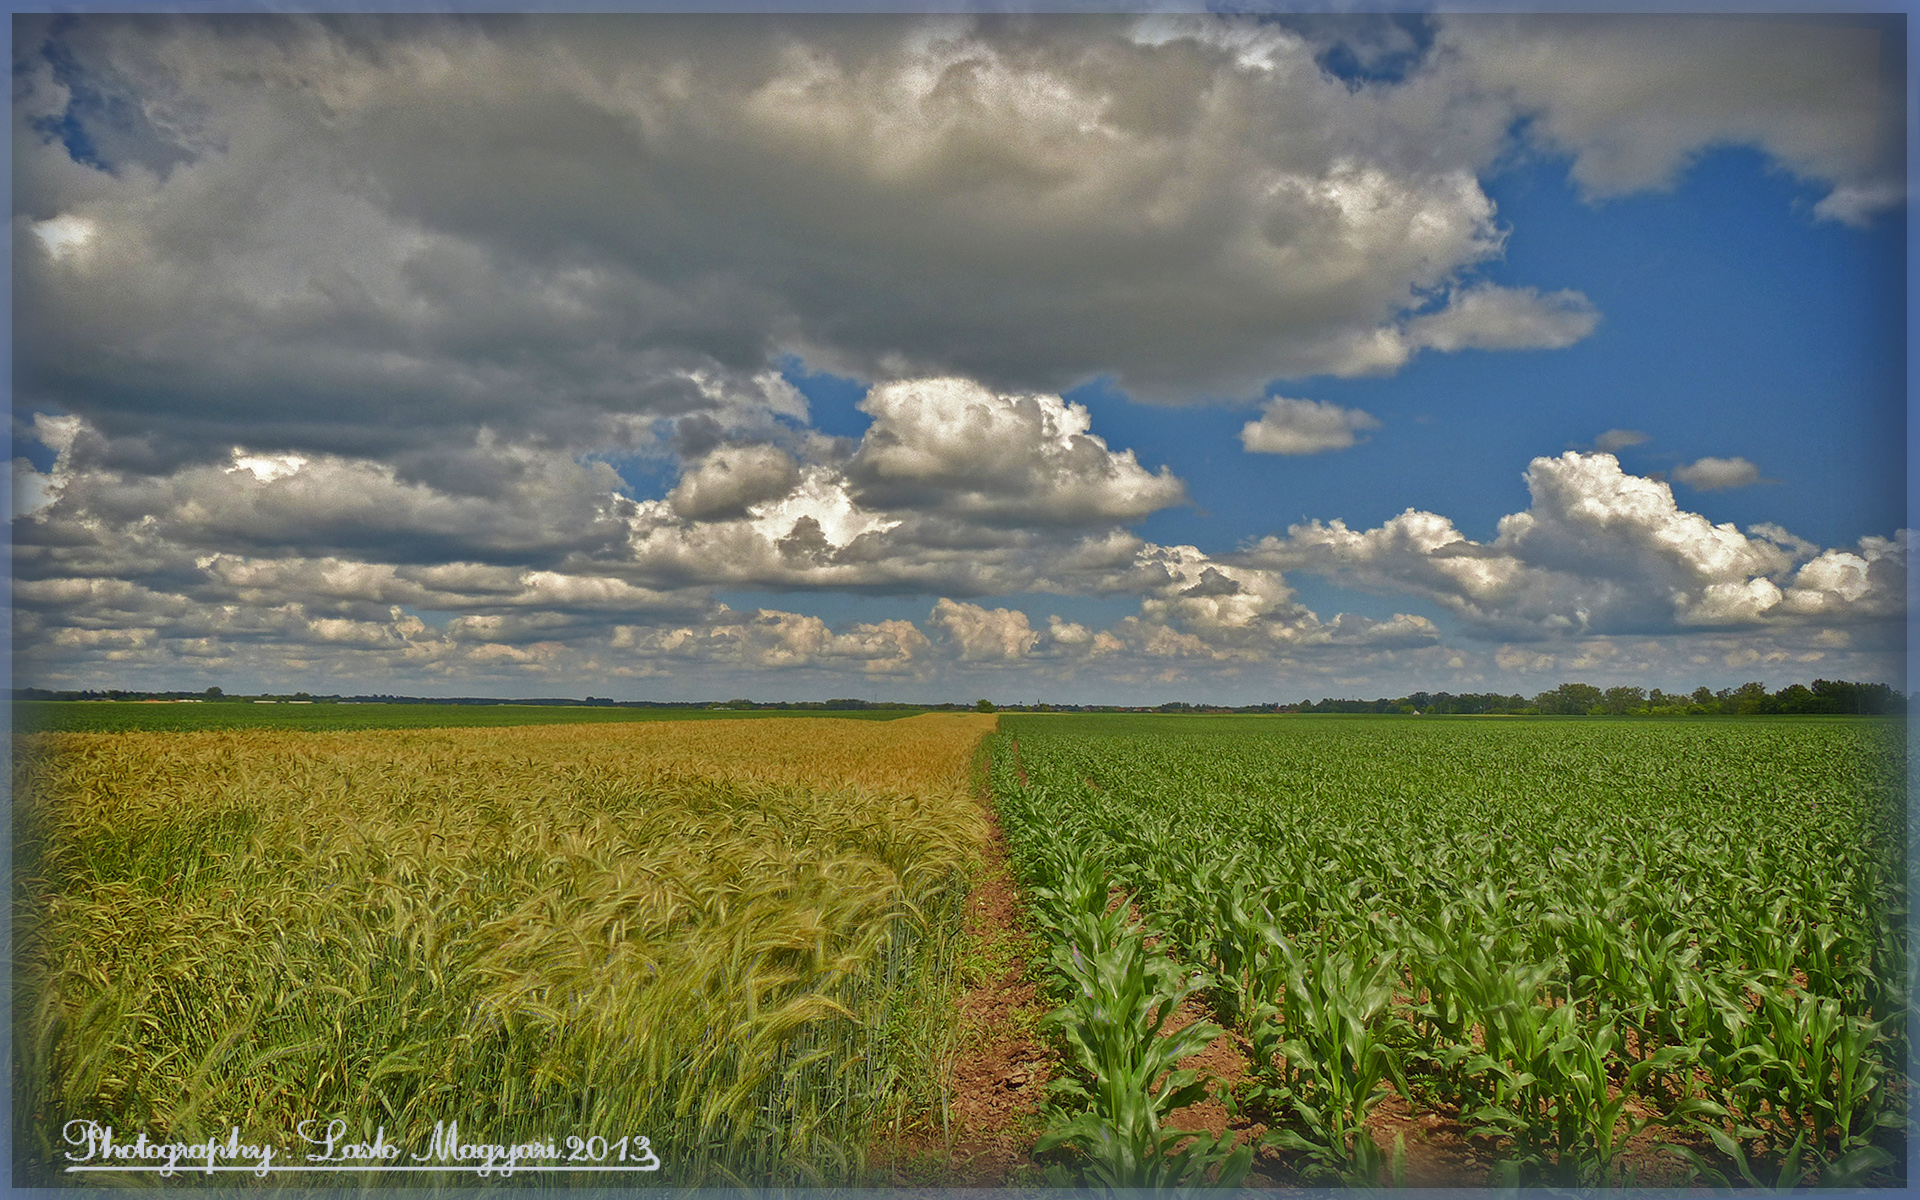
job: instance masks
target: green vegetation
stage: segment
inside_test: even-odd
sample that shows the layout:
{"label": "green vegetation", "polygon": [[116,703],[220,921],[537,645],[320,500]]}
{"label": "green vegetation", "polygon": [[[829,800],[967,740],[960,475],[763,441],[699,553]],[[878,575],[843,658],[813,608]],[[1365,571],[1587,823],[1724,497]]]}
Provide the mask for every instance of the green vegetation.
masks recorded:
{"label": "green vegetation", "polygon": [[[1003,716],[985,767],[1039,936],[1065,1068],[1038,1139],[1054,1182],[1185,1191],[1236,1183],[1252,1167],[1297,1183],[1408,1183],[1405,1150],[1375,1140],[1368,1121],[1394,1093],[1468,1135],[1496,1184],[1782,1186],[1903,1181],[1907,1035],[1905,746],[1899,724],[1880,720],[1294,719],[1194,714]],[[31,735],[15,739],[15,1142],[24,1182],[45,1181],[69,1117],[191,1141],[233,1126],[286,1138],[303,1118],[341,1116],[352,1136],[423,1145],[440,1119],[501,1143],[575,1131],[649,1137],[667,1165],[644,1183],[862,1183],[875,1129],[940,1107],[955,1044],[955,988],[1004,968],[1012,943],[965,947],[962,897],[985,834],[968,769],[994,717],[950,713],[897,721],[633,721],[660,710],[544,706],[512,715],[611,724],[317,733],[260,729]],[[225,705],[66,704],[65,709],[321,717],[379,707],[396,719],[494,716],[503,706]],[[1209,1094],[1267,1128],[1257,1145],[1188,1135],[1175,1114]],[[1247,1074],[1228,1087],[1179,1064],[1231,1028],[1251,1052]]]}
{"label": "green vegetation", "polygon": [[[793,717],[795,712],[775,709],[721,709],[493,704],[378,703],[257,703],[242,701],[195,703],[23,700],[12,704],[15,733],[155,731],[181,732],[238,729],[332,731],[480,727],[784,717]],[[926,711],[921,709],[874,708],[820,711],[809,715],[888,721]]]}
{"label": "green vegetation", "polygon": [[1138,1189],[1185,1191],[1207,1184],[1210,1174],[1221,1187],[1239,1183],[1251,1165],[1251,1147],[1227,1147],[1207,1135],[1191,1136],[1166,1124],[1173,1112],[1206,1096],[1208,1085],[1194,1070],[1178,1068],[1180,1060],[1207,1047],[1222,1030],[1204,1021],[1168,1032],[1166,1024],[1197,985],[1172,959],[1147,947],[1142,926],[1131,917],[1125,904],[1111,905],[1104,875],[1083,858],[1056,856],[1038,876],[1053,887],[1035,887],[1036,914],[1054,942],[1050,959],[1062,984],[1063,1005],[1046,1022],[1060,1030],[1076,1072],[1053,1085],[1053,1094],[1067,1100],[1035,1147],[1040,1153],[1062,1144],[1079,1150],[1084,1181],[1105,1190]]}
{"label": "green vegetation", "polygon": [[[1907,1014],[1905,745],[1899,724],[1877,720],[1514,721],[1007,716],[993,742],[993,787],[1016,867],[1053,945],[1063,1034],[1082,1076],[1064,1088],[1047,1144],[1068,1147],[1086,1182],[1199,1180],[1157,1121],[1191,1079],[1146,1080],[1129,1055],[1147,1055],[1165,1002],[1200,985],[1219,1021],[1249,1039],[1254,1062],[1233,1101],[1268,1127],[1263,1149],[1302,1182],[1390,1183],[1405,1166],[1367,1132],[1366,1115],[1391,1090],[1458,1123],[1496,1167],[1487,1183],[1601,1186],[1660,1180],[1840,1185],[1899,1182],[1905,1157]],[[1120,1050],[1100,1050],[1078,1011],[1098,998]],[[1202,1145],[1229,1179],[1241,1165]]]}
{"label": "green vegetation", "polygon": [[[239,1127],[245,1140],[291,1143],[302,1120],[341,1118],[350,1139],[428,1147],[437,1121],[459,1121],[462,1139],[509,1144],[570,1137],[648,1138],[662,1169],[613,1177],[620,1184],[857,1182],[877,1126],[938,1105],[950,1056],[966,887],[986,831],[968,774],[991,718],[938,714],[891,723],[805,720],[318,734],[280,731],[36,735],[15,740],[14,1151],[17,1184],[99,1182],[100,1177],[55,1175],[66,1121],[95,1120],[131,1137],[192,1142]],[[355,1176],[370,1187],[423,1178]],[[509,1187],[569,1179],[520,1175]]]}
{"label": "green vegetation", "polygon": [[1906,712],[1907,697],[1885,684],[1815,679],[1811,685],[1792,684],[1770,694],[1763,683],[1751,682],[1717,691],[1701,686],[1686,694],[1624,685],[1604,689],[1585,683],[1565,683],[1529,698],[1519,694],[1455,694],[1420,691],[1395,699],[1335,700],[1271,706],[1269,711],[1309,713],[1419,713],[1431,715],[1475,715],[1479,714],[1621,716],[1721,715],[1734,716],[1817,715],[1892,715]]}

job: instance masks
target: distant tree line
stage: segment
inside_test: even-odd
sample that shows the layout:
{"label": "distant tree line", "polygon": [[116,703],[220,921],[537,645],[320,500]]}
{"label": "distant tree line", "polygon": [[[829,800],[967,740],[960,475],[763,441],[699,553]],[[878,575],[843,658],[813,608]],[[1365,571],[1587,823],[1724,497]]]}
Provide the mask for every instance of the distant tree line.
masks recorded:
{"label": "distant tree line", "polygon": [[601,697],[508,699],[479,697],[428,698],[382,694],[353,696],[292,694],[227,695],[217,686],[200,691],[52,690],[34,687],[13,688],[14,700],[70,700],[346,703],[472,705],[556,705],[685,710],[863,711],[867,710],[934,711],[1234,713],[1318,713],[1460,715],[1886,715],[1907,713],[1910,697],[1886,684],[1816,679],[1810,685],[1792,684],[1770,694],[1760,681],[1715,691],[1703,686],[1685,694],[1627,686],[1604,689],[1585,683],[1564,683],[1530,697],[1519,694],[1416,692],[1398,698],[1340,699],[1232,706],[1173,702],[1150,706],[989,702],[919,704],[840,698],[821,701],[618,701]]}
{"label": "distant tree line", "polygon": [[1304,701],[1298,704],[1276,706],[1278,711],[1310,713],[1387,713],[1553,715],[1881,715],[1906,713],[1909,697],[1886,684],[1816,679],[1810,686],[1794,683],[1770,694],[1763,683],[1752,682],[1716,691],[1703,686],[1685,694],[1631,686],[1604,688],[1582,683],[1565,683],[1530,698],[1519,694],[1418,692],[1394,699]]}

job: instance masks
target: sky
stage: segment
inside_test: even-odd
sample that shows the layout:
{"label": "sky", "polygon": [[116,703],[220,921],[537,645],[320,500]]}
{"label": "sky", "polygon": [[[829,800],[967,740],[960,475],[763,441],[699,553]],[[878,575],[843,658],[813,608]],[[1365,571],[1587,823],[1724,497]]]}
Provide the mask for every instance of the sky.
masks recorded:
{"label": "sky", "polygon": [[1906,685],[1906,34],[1903,17],[1425,15],[1269,17],[1174,13],[1016,16],[16,16],[14,20],[12,597],[16,686],[443,695],[1239,704],[1436,691],[1530,693],[1568,681],[1681,689],[1848,678]]}

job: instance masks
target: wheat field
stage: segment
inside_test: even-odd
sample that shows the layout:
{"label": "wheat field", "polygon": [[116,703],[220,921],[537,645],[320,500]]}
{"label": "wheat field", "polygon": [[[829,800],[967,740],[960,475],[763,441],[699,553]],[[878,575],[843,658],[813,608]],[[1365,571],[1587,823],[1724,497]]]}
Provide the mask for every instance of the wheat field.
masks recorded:
{"label": "wheat field", "polygon": [[268,731],[28,735],[15,742],[15,1183],[55,1182],[65,1122],[87,1119],[189,1140],[241,1131],[286,1139],[301,1120],[342,1118],[354,1137],[425,1140],[440,1120],[496,1140],[647,1136],[666,1167],[620,1183],[843,1182],[861,1178],[863,1148],[875,1129],[939,1098],[943,1057],[952,1054],[951,990],[962,903],[986,830],[970,772],[993,717],[939,714],[887,722],[781,719],[322,734]]}

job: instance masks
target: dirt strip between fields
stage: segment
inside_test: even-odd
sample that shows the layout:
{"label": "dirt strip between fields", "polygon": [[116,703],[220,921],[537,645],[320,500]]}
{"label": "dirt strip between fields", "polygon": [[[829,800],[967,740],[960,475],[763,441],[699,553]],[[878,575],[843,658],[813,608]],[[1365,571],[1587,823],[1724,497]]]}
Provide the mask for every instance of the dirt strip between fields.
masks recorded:
{"label": "dirt strip between fields", "polygon": [[1037,1026],[1047,1008],[1028,964],[1041,945],[1025,924],[1021,899],[1009,869],[1004,833],[983,789],[989,829],[981,873],[968,899],[969,981],[959,1001],[959,1040],[953,1065],[951,1099],[943,1124],[941,1114],[932,1114],[875,1151],[869,1160],[898,1186],[1012,1186],[1040,1183],[1031,1150],[1041,1131],[1041,1112],[1048,1083],[1057,1070],[1058,1056]]}

